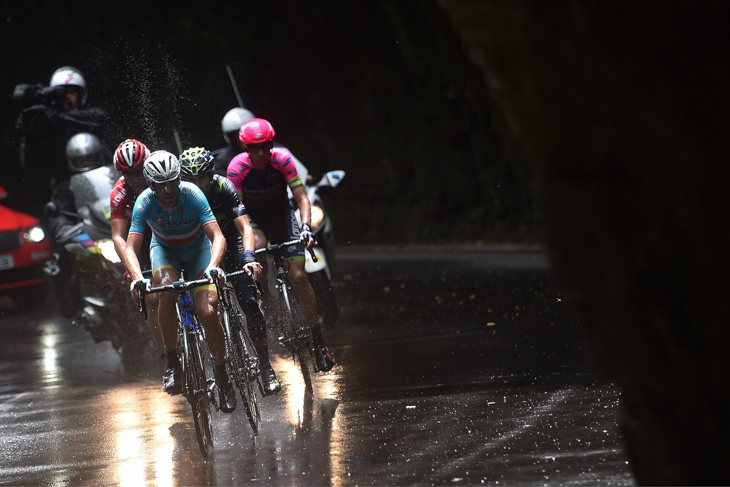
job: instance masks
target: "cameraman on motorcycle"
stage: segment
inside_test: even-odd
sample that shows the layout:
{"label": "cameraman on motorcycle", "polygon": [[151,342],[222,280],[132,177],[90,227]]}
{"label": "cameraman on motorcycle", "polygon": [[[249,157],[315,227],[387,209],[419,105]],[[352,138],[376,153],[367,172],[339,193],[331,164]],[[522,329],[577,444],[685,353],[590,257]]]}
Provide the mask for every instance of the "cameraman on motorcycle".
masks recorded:
{"label": "cameraman on motorcycle", "polygon": [[62,180],[71,174],[64,160],[64,149],[67,142],[73,135],[83,132],[91,133],[102,138],[106,114],[102,109],[84,107],[88,94],[86,82],[81,72],[67,65],[56,70],[51,77],[50,86],[44,87],[39,84],[20,84],[15,87],[12,99],[24,107],[16,122],[16,129],[21,137],[20,146],[20,158],[23,169],[33,176],[34,185],[38,184],[38,177],[43,178],[42,190],[47,192],[39,201],[46,201],[53,188]]}
{"label": "cameraman on motorcycle", "polygon": [[73,270],[73,256],[60,248],[67,239],[68,233],[77,222],[77,218],[70,216],[77,213],[74,194],[70,187],[71,175],[84,172],[101,167],[103,158],[103,145],[96,135],[88,133],[79,133],[69,139],[65,150],[69,175],[58,182],[53,191],[50,200],[55,206],[56,210],[50,218],[50,226],[55,239],[56,250],[59,256],[58,265],[58,273],[53,276],[54,286],[61,314],[66,318],[71,319],[80,314],[82,305],[78,281]]}
{"label": "cameraman on motorcycle", "polygon": [[[205,276],[211,284],[195,288],[193,300],[198,318],[204,329],[208,346],[214,361],[214,378],[219,391],[220,410],[230,413],[236,408],[235,391],[226,370],[224,336],[217,314],[217,293],[213,281],[215,272],[221,285],[225,283],[225,275],[219,266],[225,253],[226,241],[202,191],[195,185],[180,181],[180,167],[177,157],[167,151],[159,150],[151,153],[144,163],[143,173],[150,186],[137,197],[126,246],[124,262],[133,281],[129,290],[139,300],[139,287],[151,288],[150,280],[143,277],[138,258],[141,251],[146,225],[150,226],[153,233],[150,250],[154,286],[170,285],[179,279],[184,263],[188,266],[188,276],[194,279],[201,279]],[[167,366],[163,379],[164,390],[172,395],[182,393],[182,372],[176,346],[177,326],[174,293],[162,293],[159,298],[158,314],[166,351]]]}
{"label": "cameraman on motorcycle", "polygon": [[[256,241],[256,248],[266,247],[269,238],[273,244],[299,238],[307,248],[315,244],[311,228],[310,203],[290,153],[274,148],[274,130],[271,124],[263,119],[255,118],[246,122],[239,131],[239,138],[246,151],[234,157],[227,170],[227,176],[234,184],[247,210]],[[315,352],[315,368],[319,371],[328,371],[336,364],[325,343],[321,333],[316,298],[305,271],[305,246],[301,244],[289,248],[284,256],[289,263],[288,276],[302,305],[306,320],[311,327]],[[288,186],[299,208],[302,222],[301,232],[287,193]],[[264,293],[265,305],[269,300],[269,293]],[[264,277],[265,282],[266,268],[264,264]]]}
{"label": "cameraman on motorcycle", "polygon": [[[135,139],[127,139],[118,146],[114,154],[113,161],[115,169],[123,174],[113,187],[110,197],[110,219],[112,230],[112,240],[117,254],[126,268],[127,266],[124,260],[126,244],[136,199],[148,186],[143,173],[143,163],[151,153],[146,145]],[[159,294],[146,294],[145,299],[149,325],[161,356],[165,357],[165,347],[158,321],[158,312]],[[151,236],[150,230],[146,227],[144,243],[139,255],[139,262],[144,271],[150,269],[149,245]]]}
{"label": "cameraman on motorcycle", "polygon": [[193,147],[183,152],[179,159],[181,168],[182,180],[196,185],[203,191],[227,241],[227,248],[224,260],[224,269],[228,272],[245,269],[251,278],[237,278],[232,283],[239,303],[246,316],[250,336],[253,340],[261,365],[261,375],[265,395],[275,394],[281,390],[281,385],[277,378],[269,359],[267,340],[267,324],[258,303],[253,279],[258,279],[261,274],[261,266],[257,261],[254,253],[255,243],[254,235],[243,205],[233,184],[227,178],[214,174],[214,158],[209,151],[201,147]]}

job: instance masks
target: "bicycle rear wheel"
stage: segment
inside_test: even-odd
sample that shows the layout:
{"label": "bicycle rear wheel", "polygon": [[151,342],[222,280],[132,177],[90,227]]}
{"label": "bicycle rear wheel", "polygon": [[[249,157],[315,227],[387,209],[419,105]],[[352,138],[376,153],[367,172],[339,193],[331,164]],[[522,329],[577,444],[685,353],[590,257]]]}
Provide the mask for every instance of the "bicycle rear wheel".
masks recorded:
{"label": "bicycle rear wheel", "polygon": [[242,312],[233,293],[229,297],[232,308],[223,310],[222,316],[227,337],[226,343],[229,364],[235,384],[244,403],[247,417],[254,434],[258,435],[261,416],[257,383],[260,372],[257,356],[252,342],[246,330]]}
{"label": "bicycle rear wheel", "polygon": [[300,368],[306,389],[313,396],[313,388],[309,364],[307,357],[311,357],[308,327],[306,326],[303,313],[291,287],[286,283],[281,286],[282,299],[285,309],[284,334],[287,339],[285,343],[294,357],[295,361],[299,363]]}
{"label": "bicycle rear wheel", "polygon": [[184,391],[188,401],[191,405],[198,444],[203,457],[207,460],[213,443],[210,407],[210,399],[208,394],[207,379],[204,360],[201,348],[200,338],[197,332],[186,327],[182,334],[184,375],[185,387]]}

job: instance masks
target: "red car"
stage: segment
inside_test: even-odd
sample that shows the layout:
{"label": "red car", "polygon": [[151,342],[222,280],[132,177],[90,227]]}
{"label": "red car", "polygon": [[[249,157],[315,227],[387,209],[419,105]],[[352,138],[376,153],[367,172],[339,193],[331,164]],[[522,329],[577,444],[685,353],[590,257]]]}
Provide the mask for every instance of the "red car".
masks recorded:
{"label": "red car", "polygon": [[[51,244],[50,240],[38,219],[25,213],[13,210],[0,204],[0,296],[10,295],[18,307],[30,306],[44,299],[46,292],[46,275],[44,271],[45,263],[52,259]],[[8,198],[8,192],[0,186],[0,202]]]}

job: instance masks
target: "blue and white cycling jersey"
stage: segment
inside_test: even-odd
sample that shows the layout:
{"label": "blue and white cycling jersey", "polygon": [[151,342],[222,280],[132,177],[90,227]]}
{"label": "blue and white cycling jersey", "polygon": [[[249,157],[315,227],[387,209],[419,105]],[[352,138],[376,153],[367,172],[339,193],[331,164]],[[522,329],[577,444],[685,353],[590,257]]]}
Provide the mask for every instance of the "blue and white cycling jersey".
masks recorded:
{"label": "blue and white cycling jersey", "polygon": [[194,247],[204,238],[208,239],[202,227],[217,222],[202,191],[194,184],[181,182],[180,191],[177,204],[171,212],[162,208],[151,189],[145,189],[136,200],[129,233],[144,236],[145,224],[149,224],[153,232],[152,243],[183,250]]}

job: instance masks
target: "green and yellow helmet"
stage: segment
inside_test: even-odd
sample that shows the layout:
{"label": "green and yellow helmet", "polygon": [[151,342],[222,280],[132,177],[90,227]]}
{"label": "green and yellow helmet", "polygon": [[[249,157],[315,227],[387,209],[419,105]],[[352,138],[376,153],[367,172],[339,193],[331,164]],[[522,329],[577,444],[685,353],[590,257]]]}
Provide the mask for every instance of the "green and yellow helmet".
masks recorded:
{"label": "green and yellow helmet", "polygon": [[195,176],[213,171],[214,169],[213,157],[211,152],[202,147],[194,147],[186,150],[179,157],[180,168],[183,175],[190,176]]}

